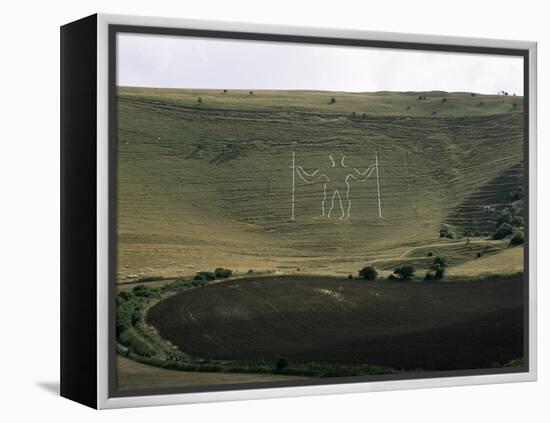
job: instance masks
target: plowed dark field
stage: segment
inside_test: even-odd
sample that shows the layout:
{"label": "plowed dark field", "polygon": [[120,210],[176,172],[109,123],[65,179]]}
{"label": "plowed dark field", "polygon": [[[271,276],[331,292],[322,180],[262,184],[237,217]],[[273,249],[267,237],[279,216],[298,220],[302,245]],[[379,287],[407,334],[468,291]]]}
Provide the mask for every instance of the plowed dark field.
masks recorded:
{"label": "plowed dark field", "polygon": [[147,321],[156,327],[162,336],[193,357],[245,361],[270,360],[285,358],[292,361],[328,363],[379,365],[402,369],[448,370],[484,368],[514,359],[523,357],[523,276],[517,275],[477,281],[420,283],[372,282],[324,277],[289,276],[249,278],[220,283],[183,292],[160,302],[149,310]]}

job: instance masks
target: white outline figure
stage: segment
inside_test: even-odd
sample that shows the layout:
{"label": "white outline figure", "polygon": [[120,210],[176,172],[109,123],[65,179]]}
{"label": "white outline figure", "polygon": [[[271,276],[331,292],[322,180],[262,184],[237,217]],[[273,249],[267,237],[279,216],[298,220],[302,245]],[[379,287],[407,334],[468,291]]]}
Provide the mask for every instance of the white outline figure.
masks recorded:
{"label": "white outline figure", "polygon": [[[321,173],[321,169],[317,169],[310,173],[304,170],[302,166],[295,166],[295,151],[293,155],[292,169],[293,173],[292,188],[292,209],[291,220],[294,220],[294,202],[295,180],[295,170],[302,181],[308,184],[312,184],[322,180],[324,181],[323,192],[323,198],[321,202],[321,208],[322,214],[318,218],[329,218],[334,208],[336,195],[338,198],[339,204],[342,212],[340,216],[339,220],[349,219],[351,208],[351,201],[349,197],[350,185],[350,180],[354,179],[363,182],[370,178],[376,170],[379,213],[379,217],[382,219],[380,197],[380,190],[378,178],[378,159],[375,151],[375,163],[371,164],[366,170],[362,172],[354,167],[352,172],[346,171],[350,168],[345,164],[345,156],[343,154],[338,166],[331,154],[329,154],[330,166],[327,171]],[[327,197],[327,186],[331,194],[331,205],[326,215],[325,205]],[[332,181],[328,174],[334,177]],[[345,195],[341,195],[344,191]],[[346,203],[346,208],[343,204]]]}

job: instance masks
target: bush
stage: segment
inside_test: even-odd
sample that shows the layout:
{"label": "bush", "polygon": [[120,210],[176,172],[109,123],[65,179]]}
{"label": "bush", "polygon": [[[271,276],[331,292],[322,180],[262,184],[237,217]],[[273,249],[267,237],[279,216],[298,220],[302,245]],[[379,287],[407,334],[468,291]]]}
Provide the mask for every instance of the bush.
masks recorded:
{"label": "bush", "polygon": [[193,279],[196,281],[209,281],[214,280],[216,279],[216,275],[214,272],[202,271],[201,271],[196,273]]}
{"label": "bush", "polygon": [[496,231],[493,235],[492,238],[496,240],[500,240],[505,238],[513,233],[513,228],[510,224],[506,223],[503,223]]}
{"label": "bush", "polygon": [[514,191],[510,192],[508,199],[511,201],[516,201],[522,199],[524,195],[523,188],[524,187],[520,187]]}
{"label": "bush", "polygon": [[436,257],[434,260],[433,264],[431,266],[431,270],[435,271],[434,278],[437,279],[442,279],[444,275],[445,269],[448,265],[445,258],[441,257]]}
{"label": "bush", "polygon": [[132,293],[131,295],[128,291],[122,291],[118,293],[117,298],[118,300],[119,298],[121,302],[124,302],[128,300],[132,297]]}
{"label": "bush", "polygon": [[167,292],[181,289],[188,288],[193,285],[188,280],[182,279],[177,279],[160,287],[159,286],[159,290],[162,292]]}
{"label": "bush", "polygon": [[437,258],[436,256],[432,265],[432,269],[436,270],[436,268],[444,268],[448,267],[448,265],[445,258],[441,257],[438,256]]}
{"label": "bush", "polygon": [[394,274],[390,274],[388,277],[389,280],[396,280],[397,278]]}
{"label": "bush", "polygon": [[498,216],[495,227],[498,228],[503,224],[505,223],[510,224],[512,223],[513,215],[508,211],[504,211]]}
{"label": "bush", "polygon": [[444,238],[453,239],[457,236],[456,235],[453,229],[450,225],[444,223],[439,231],[439,237]]}
{"label": "bush", "polygon": [[119,338],[119,342],[126,347],[133,353],[142,356],[146,356],[150,355],[154,353],[150,348],[146,342],[145,342],[131,330],[128,330],[120,334]]}
{"label": "bush", "polygon": [[133,325],[133,315],[136,305],[135,301],[129,300],[131,301],[126,301],[118,306],[116,310],[116,333],[117,337],[126,330],[130,329]]}
{"label": "bush", "polygon": [[434,275],[430,272],[426,273],[426,274],[424,278],[425,281],[429,281],[434,279]]}
{"label": "bush", "polygon": [[405,280],[409,280],[414,276],[415,270],[412,266],[408,265],[407,265],[396,268],[393,273],[397,276],[398,279]]}
{"label": "bush", "polygon": [[371,266],[367,266],[365,267],[359,271],[359,276],[364,279],[369,280],[375,280],[378,274],[375,268]]}
{"label": "bush", "polygon": [[510,241],[510,245],[514,246],[521,245],[524,243],[524,238],[523,234],[517,234],[513,236]]}
{"label": "bush", "polygon": [[214,272],[216,278],[227,278],[231,276],[232,275],[232,271],[230,269],[220,268],[216,268]]}
{"label": "bush", "polygon": [[511,219],[513,220],[509,223],[514,227],[522,227],[523,225],[523,218],[520,216],[515,216]]}
{"label": "bush", "polygon": [[289,363],[288,364],[288,359],[284,358],[278,358],[276,361],[276,369],[277,371],[281,371],[287,368]]}
{"label": "bush", "polygon": [[154,288],[148,287],[144,285],[137,285],[139,286],[135,286],[132,290],[133,295],[137,297],[142,297],[147,298],[153,296],[157,294],[157,290]]}
{"label": "bush", "polygon": [[142,321],[142,311],[143,311],[141,307],[139,307],[134,309],[131,316],[131,320],[132,326],[135,326]]}

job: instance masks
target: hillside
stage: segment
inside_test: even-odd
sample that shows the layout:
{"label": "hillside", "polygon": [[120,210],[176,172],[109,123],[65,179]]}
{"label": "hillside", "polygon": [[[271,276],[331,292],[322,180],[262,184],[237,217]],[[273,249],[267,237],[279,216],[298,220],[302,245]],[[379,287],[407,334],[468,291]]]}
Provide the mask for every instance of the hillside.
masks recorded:
{"label": "hillside", "polygon": [[[118,88],[118,190],[119,280],[130,280],[147,275],[178,276],[223,266],[245,273],[249,270],[336,274],[354,273],[367,262],[375,261],[380,269],[391,269],[395,262],[414,259],[414,251],[433,252],[450,248],[456,252],[454,266],[475,260],[479,248],[496,254],[506,245],[477,238],[462,253],[456,253],[465,240],[441,240],[437,234],[444,221],[460,227],[489,227],[496,211],[508,202],[509,193],[521,185],[523,164],[523,98],[436,92],[418,93],[345,93],[293,91],[231,91]],[[350,181],[350,219],[338,220],[341,211],[337,200],[331,218],[315,219],[322,213],[323,182],[307,184],[295,174],[294,221],[291,221],[293,160],[309,174],[343,157],[347,166],[363,171],[375,162],[375,151],[379,162],[380,203],[383,219],[379,218],[376,178]]]}

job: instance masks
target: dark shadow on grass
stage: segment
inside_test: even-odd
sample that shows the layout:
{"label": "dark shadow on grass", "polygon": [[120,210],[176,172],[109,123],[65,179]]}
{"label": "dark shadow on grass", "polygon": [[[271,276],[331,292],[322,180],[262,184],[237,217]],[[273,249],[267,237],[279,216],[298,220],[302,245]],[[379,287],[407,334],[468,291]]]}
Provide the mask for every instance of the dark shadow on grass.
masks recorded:
{"label": "dark shadow on grass", "polygon": [[37,382],[36,385],[46,391],[53,395],[58,396],[60,395],[60,383],[56,381],[54,382]]}

